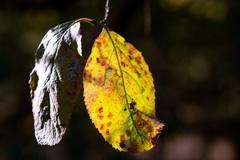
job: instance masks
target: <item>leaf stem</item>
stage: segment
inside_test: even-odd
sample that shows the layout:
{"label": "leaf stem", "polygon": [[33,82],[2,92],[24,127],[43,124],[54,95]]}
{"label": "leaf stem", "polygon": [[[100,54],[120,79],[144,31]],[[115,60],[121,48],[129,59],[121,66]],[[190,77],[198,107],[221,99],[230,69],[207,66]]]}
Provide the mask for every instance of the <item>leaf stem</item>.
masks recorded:
{"label": "leaf stem", "polygon": [[88,23],[92,25],[94,25],[98,24],[95,19],[87,18],[78,18],[80,19],[76,19],[73,23],[74,24],[80,22],[84,22]]}

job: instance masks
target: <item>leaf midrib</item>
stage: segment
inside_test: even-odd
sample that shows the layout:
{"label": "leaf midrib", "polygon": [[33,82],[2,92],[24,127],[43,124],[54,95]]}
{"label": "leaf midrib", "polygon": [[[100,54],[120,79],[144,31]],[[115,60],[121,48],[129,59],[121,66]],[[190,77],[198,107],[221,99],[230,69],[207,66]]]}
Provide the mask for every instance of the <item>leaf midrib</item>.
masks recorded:
{"label": "leaf midrib", "polygon": [[123,84],[124,93],[126,102],[126,105],[130,115],[130,117],[132,121],[133,125],[136,130],[137,133],[140,137],[143,144],[144,142],[142,138],[143,136],[146,140],[146,137],[140,133],[137,127],[133,118],[133,114],[130,109],[128,100],[127,95],[128,95],[127,92],[124,78],[122,69],[121,67],[119,58],[116,47],[112,38],[109,32],[108,28],[104,27],[104,29],[105,29],[110,40],[113,46],[114,50],[117,60],[118,66],[120,71],[121,77]]}

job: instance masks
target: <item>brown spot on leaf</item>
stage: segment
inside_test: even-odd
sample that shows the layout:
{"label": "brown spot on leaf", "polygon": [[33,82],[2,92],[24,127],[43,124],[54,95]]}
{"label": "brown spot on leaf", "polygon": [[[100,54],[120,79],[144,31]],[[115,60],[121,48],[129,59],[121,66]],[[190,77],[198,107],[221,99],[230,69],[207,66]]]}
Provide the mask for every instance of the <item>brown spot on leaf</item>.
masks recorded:
{"label": "brown spot on leaf", "polygon": [[133,101],[129,104],[130,108],[130,109],[134,109],[136,105],[136,103],[137,102]]}
{"label": "brown spot on leaf", "polygon": [[104,45],[106,42],[106,40],[104,36],[99,36],[98,38],[99,42],[100,42]]}
{"label": "brown spot on leaf", "polygon": [[115,79],[120,79],[121,78],[118,73],[116,68],[115,70],[114,68],[114,73]]}
{"label": "brown spot on leaf", "polygon": [[126,64],[122,61],[121,60],[121,65],[124,67],[126,67]]}
{"label": "brown spot on leaf", "polygon": [[151,127],[150,124],[150,122],[145,120],[140,117],[137,119],[137,124],[139,127],[143,127],[146,128]]}
{"label": "brown spot on leaf", "polygon": [[96,77],[93,77],[92,79],[95,83],[97,81]]}
{"label": "brown spot on leaf", "polygon": [[119,98],[123,100],[125,99],[125,95],[120,95]]}
{"label": "brown spot on leaf", "polygon": [[149,102],[149,98],[150,99],[148,95],[146,98]]}
{"label": "brown spot on leaf", "polygon": [[152,92],[154,92],[154,87],[152,86],[150,90]]}
{"label": "brown spot on leaf", "polygon": [[102,55],[100,57],[96,59],[98,64],[99,62],[101,66],[105,66],[105,68],[108,68],[108,64],[107,63],[108,57],[106,57]]}
{"label": "brown spot on leaf", "polygon": [[106,40],[103,36],[102,41],[102,43],[105,44],[106,42]]}
{"label": "brown spot on leaf", "polygon": [[131,61],[132,59],[131,52],[129,52],[130,54],[128,56]]}
{"label": "brown spot on leaf", "polygon": [[106,61],[101,61],[101,65],[104,66],[106,65]]}
{"label": "brown spot on leaf", "polygon": [[135,58],[136,61],[139,65],[141,62],[141,56],[139,55],[136,57]]}
{"label": "brown spot on leaf", "polygon": [[104,117],[103,115],[99,114],[98,117],[101,121]]}
{"label": "brown spot on leaf", "polygon": [[103,130],[104,128],[104,124],[101,124],[100,126],[100,130]]}
{"label": "brown spot on leaf", "polygon": [[107,127],[110,127],[111,126],[111,122],[107,122]]}
{"label": "brown spot on leaf", "polygon": [[129,136],[131,135],[131,131],[130,130],[126,130],[126,135]]}
{"label": "brown spot on leaf", "polygon": [[90,71],[86,70],[85,70],[83,74],[83,79],[89,82],[93,81],[92,80],[92,75]]}
{"label": "brown spot on leaf", "polygon": [[89,65],[92,61],[92,57],[89,58],[87,63],[89,63]]}
{"label": "brown spot on leaf", "polygon": [[113,116],[113,115],[110,111],[107,117],[110,118],[114,117]]}
{"label": "brown spot on leaf", "polygon": [[147,72],[148,71],[144,70],[144,74],[146,77],[147,73]]}
{"label": "brown spot on leaf", "polygon": [[143,127],[145,123],[144,122],[141,118],[140,120],[138,120],[137,124],[139,127]]}
{"label": "brown spot on leaf", "polygon": [[125,95],[120,95],[119,98],[123,100],[124,98],[125,100]]}
{"label": "brown spot on leaf", "polygon": [[136,69],[135,72],[139,78],[140,76],[141,78],[141,75]]}
{"label": "brown spot on leaf", "polygon": [[112,84],[114,84],[114,80],[111,79],[110,82]]}
{"label": "brown spot on leaf", "polygon": [[99,107],[98,110],[99,113],[102,113],[103,111],[103,107]]}
{"label": "brown spot on leaf", "polygon": [[128,43],[129,51],[129,52],[133,53],[137,50],[132,44]]}
{"label": "brown spot on leaf", "polygon": [[109,129],[106,130],[106,135],[109,135]]}
{"label": "brown spot on leaf", "polygon": [[101,43],[102,42],[98,41],[95,43],[97,44],[97,48],[100,49],[101,47]]}
{"label": "brown spot on leaf", "polygon": [[96,80],[96,83],[101,86],[104,85],[104,81],[102,77],[98,77]]}
{"label": "brown spot on leaf", "polygon": [[118,53],[123,54],[122,50],[120,49],[118,49]]}
{"label": "brown spot on leaf", "polygon": [[100,61],[98,57],[96,59],[97,64],[98,63],[100,62]]}

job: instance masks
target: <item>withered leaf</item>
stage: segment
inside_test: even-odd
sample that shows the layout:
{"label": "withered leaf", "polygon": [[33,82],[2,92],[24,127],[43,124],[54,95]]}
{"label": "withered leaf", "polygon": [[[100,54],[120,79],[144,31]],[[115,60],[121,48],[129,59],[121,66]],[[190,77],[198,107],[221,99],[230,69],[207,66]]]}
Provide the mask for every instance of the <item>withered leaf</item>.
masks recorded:
{"label": "withered leaf", "polygon": [[29,81],[32,103],[32,107],[34,122],[35,136],[39,144],[44,145],[56,145],[61,139],[65,132],[70,119],[73,108],[76,105],[81,88],[82,56],[81,58],[82,51],[80,27],[80,23],[67,22],[50,29],[43,38],[36,52],[35,59],[35,66],[31,72]]}

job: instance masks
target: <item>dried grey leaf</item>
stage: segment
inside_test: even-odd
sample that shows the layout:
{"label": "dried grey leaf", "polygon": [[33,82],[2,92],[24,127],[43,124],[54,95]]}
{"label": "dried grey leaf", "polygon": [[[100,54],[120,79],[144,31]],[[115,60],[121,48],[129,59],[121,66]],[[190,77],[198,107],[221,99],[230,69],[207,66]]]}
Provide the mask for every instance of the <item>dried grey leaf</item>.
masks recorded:
{"label": "dried grey leaf", "polygon": [[32,107],[34,122],[35,136],[39,144],[44,145],[54,145],[60,142],[65,132],[71,116],[73,109],[77,102],[80,93],[82,81],[81,77],[82,69],[81,62],[82,64],[82,49],[81,40],[82,36],[80,32],[80,23],[71,24],[73,22],[69,22],[57,26],[48,31],[42,40],[37,50],[35,57],[35,66],[31,72],[29,81],[32,103]]}

